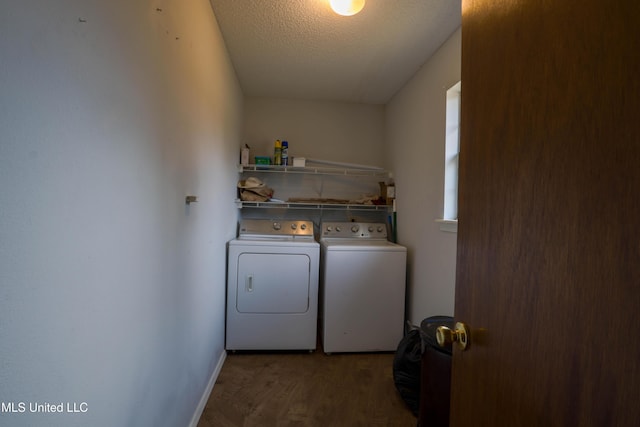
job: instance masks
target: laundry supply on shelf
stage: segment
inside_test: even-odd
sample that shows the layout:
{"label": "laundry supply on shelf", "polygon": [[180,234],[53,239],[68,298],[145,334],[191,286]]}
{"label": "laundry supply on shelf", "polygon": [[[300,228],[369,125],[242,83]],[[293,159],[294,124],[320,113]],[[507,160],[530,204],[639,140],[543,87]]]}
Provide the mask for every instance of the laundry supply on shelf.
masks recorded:
{"label": "laundry supply on shelf", "polygon": [[288,141],[282,141],[281,146],[281,161],[282,165],[287,166],[288,164]]}
{"label": "laundry supply on shelf", "polygon": [[282,165],[282,144],[280,140],[276,140],[274,146],[274,160],[273,164],[276,165]]}
{"label": "laundry supply on shelf", "polygon": [[240,164],[244,166],[248,165],[249,164],[250,152],[250,148],[246,143],[245,145],[241,150]]}

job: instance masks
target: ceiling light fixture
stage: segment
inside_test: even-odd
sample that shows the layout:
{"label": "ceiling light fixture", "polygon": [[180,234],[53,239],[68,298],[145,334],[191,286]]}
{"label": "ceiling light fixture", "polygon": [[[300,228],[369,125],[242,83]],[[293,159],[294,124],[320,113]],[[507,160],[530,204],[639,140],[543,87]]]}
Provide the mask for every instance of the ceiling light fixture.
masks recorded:
{"label": "ceiling light fixture", "polygon": [[329,0],[330,5],[334,12],[341,15],[346,16],[351,16],[356,14],[360,12],[363,8],[365,4],[365,0]]}

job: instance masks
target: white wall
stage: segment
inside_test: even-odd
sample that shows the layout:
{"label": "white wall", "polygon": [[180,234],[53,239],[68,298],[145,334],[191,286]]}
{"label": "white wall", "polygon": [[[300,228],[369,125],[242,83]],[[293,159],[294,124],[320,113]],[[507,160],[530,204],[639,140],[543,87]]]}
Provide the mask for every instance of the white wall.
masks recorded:
{"label": "white wall", "polygon": [[408,247],[409,319],[416,324],[429,315],[453,315],[455,282],[456,234],[442,231],[434,220],[443,216],[446,90],[460,80],[461,48],[461,34],[459,28],[406,85],[386,106],[386,147],[391,169],[395,171],[397,191],[398,242]]}
{"label": "white wall", "polygon": [[379,105],[337,102],[248,97],[244,101],[244,127],[243,142],[251,146],[251,163],[255,154],[273,156],[274,143],[276,139],[287,140],[289,144],[289,156],[296,156],[385,167],[386,160],[384,156],[384,107]]}
{"label": "white wall", "polygon": [[[85,0],[4,0],[0,5],[0,303],[0,403],[25,403],[25,413],[0,413],[0,425],[23,426],[183,426],[190,424],[224,355],[225,242],[234,236],[237,211],[234,205],[237,156],[241,134],[242,95],[208,0],[109,1]],[[87,403],[86,413],[30,413],[29,404]],[[188,207],[183,203],[186,194],[199,195],[199,202]]]}

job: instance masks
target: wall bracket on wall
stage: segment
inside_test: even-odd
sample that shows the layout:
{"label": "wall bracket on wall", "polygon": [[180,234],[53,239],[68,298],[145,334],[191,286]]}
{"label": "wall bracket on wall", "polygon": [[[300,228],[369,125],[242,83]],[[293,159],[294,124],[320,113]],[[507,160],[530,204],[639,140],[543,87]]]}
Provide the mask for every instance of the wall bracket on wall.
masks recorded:
{"label": "wall bracket on wall", "polygon": [[189,195],[187,197],[186,195],[185,202],[188,206],[189,205],[198,201],[197,198],[197,196]]}

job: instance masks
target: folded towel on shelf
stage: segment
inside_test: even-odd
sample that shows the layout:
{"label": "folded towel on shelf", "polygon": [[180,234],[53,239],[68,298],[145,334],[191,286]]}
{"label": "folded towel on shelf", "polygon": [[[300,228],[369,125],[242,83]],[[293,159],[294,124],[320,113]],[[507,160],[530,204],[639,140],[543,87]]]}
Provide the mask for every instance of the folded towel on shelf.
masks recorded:
{"label": "folded towel on shelf", "polygon": [[240,180],[237,185],[240,190],[240,199],[243,201],[250,201],[261,202],[268,201],[272,197],[274,193],[273,189],[269,187],[259,179],[254,177],[250,177],[245,180]]}

